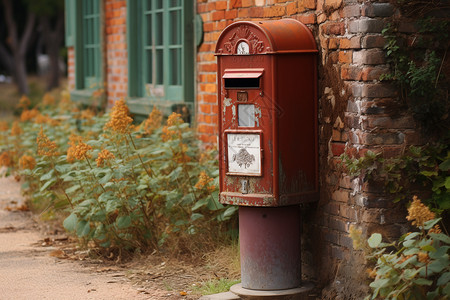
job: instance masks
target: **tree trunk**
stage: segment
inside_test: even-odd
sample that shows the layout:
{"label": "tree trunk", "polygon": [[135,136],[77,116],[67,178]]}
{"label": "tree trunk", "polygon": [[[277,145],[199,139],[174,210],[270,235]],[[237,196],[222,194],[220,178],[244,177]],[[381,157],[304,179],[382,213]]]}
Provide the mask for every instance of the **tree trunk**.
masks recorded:
{"label": "tree trunk", "polygon": [[57,19],[54,27],[52,31],[50,20],[48,16],[42,16],[40,20],[42,27],[45,45],[49,59],[49,71],[47,85],[47,90],[49,91],[59,86],[60,73],[59,62],[59,52],[64,35],[64,12],[62,11],[57,14]]}
{"label": "tree trunk", "polygon": [[5,19],[8,29],[9,41],[14,63],[12,75],[20,93],[24,94],[28,94],[29,90],[28,90],[26,66],[25,60],[27,51],[31,40],[36,18],[35,14],[31,12],[28,12],[25,28],[21,37],[19,38],[18,30],[16,22],[13,17],[13,8],[11,0],[3,0]]}
{"label": "tree trunk", "polygon": [[15,70],[14,75],[14,79],[17,86],[21,94],[25,94],[28,95],[29,91],[27,79],[27,73],[26,69],[25,58],[19,55],[14,55],[14,68]]}

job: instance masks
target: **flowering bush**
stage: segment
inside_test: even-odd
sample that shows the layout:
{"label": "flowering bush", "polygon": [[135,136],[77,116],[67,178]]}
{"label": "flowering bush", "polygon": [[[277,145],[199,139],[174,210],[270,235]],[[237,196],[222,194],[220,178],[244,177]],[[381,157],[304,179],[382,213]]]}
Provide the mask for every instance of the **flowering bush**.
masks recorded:
{"label": "flowering bush", "polygon": [[436,218],[434,213],[415,196],[409,208],[407,217],[420,231],[405,234],[395,243],[383,243],[381,234],[377,233],[372,234],[365,245],[361,239],[361,233],[353,228],[350,234],[354,241],[354,248],[367,248],[369,253],[368,258],[376,261],[374,268],[367,271],[372,281],[370,285],[373,293],[365,299],[381,298],[386,299],[446,299],[450,293],[450,262],[449,257],[450,237],[442,233],[437,223],[442,219]]}
{"label": "flowering bush", "polygon": [[236,210],[235,206],[225,207],[218,202],[218,174],[216,150],[201,151],[193,130],[174,112],[163,127],[162,114],[156,108],[140,126],[134,126],[124,100],[117,101],[109,115],[95,116],[92,110],[78,110],[64,95],[59,104],[48,95],[40,109],[30,109],[26,99],[21,101],[22,117],[20,122],[14,122],[11,129],[3,124],[0,134],[0,164],[6,166],[8,173],[21,175],[27,180],[23,187],[30,195],[35,207],[48,211],[67,211],[68,216],[64,221],[64,227],[75,234],[85,245],[107,250],[103,253],[153,249],[170,242],[180,252],[196,236],[211,236],[212,230],[218,233],[225,232],[229,223],[223,222],[231,218]]}

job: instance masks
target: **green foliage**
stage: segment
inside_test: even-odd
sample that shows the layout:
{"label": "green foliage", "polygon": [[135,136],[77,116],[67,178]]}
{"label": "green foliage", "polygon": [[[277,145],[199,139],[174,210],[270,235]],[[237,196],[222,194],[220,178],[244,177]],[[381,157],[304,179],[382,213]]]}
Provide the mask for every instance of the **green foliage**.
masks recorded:
{"label": "green foliage", "polygon": [[448,80],[442,71],[447,52],[447,44],[449,29],[449,22],[428,17],[420,19],[417,23],[419,30],[419,35],[412,40],[410,35],[402,35],[397,29],[397,23],[389,23],[382,32],[386,40],[385,49],[388,62],[391,66],[392,73],[381,75],[381,80],[390,80],[399,87],[401,101],[408,105],[414,117],[428,134],[437,135],[448,131],[450,122],[450,102],[448,96]]}
{"label": "green foliage", "polygon": [[[427,221],[421,231],[407,234],[401,237],[398,242],[387,244],[381,243],[381,235],[377,233],[373,234],[368,241],[371,248],[371,252],[368,256],[369,259],[376,261],[374,270],[369,270],[370,275],[375,279],[370,283],[373,293],[365,299],[387,298],[388,299],[442,299],[450,294],[450,261],[449,257],[450,241],[449,236],[441,233],[437,233],[431,230],[440,219]],[[395,248],[395,252],[391,250]]]}
{"label": "green foliage", "polygon": [[219,278],[221,279],[211,280],[207,281],[203,283],[198,287],[195,288],[194,291],[199,293],[203,295],[208,295],[220,293],[229,291],[231,287],[232,286],[236,284],[240,283],[240,280],[232,280],[225,278]]}
{"label": "green foliage", "polygon": [[[76,235],[84,245],[110,251],[128,251],[154,249],[169,244],[179,251],[187,250],[176,246],[182,243],[195,243],[195,236],[209,236],[211,240],[226,233],[236,210],[235,206],[225,207],[218,201],[218,177],[217,154],[215,150],[202,151],[193,131],[186,123],[176,122],[162,126],[160,121],[149,131],[143,125],[134,128],[130,125],[123,131],[116,131],[114,125],[121,124],[120,120],[113,124],[114,112],[110,115],[94,115],[91,110],[80,111],[66,100],[57,105],[41,105],[36,117],[27,119],[31,111],[25,108],[19,125],[24,133],[12,136],[9,129],[0,132],[0,154],[8,152],[14,158],[8,169],[9,173],[23,176],[26,180],[24,189],[30,196],[34,207],[41,210],[65,211],[67,216],[63,224],[66,229]],[[36,165],[30,169],[19,167],[19,160],[24,154],[34,157]],[[56,146],[51,153],[51,143]],[[105,126],[108,121],[113,125]],[[44,147],[48,152],[42,152]]]}
{"label": "green foliage", "polygon": [[342,163],[350,176],[358,176],[364,181],[369,180],[383,182],[387,192],[395,195],[396,202],[406,198],[412,198],[413,193],[419,193],[418,189],[422,190],[431,191],[427,198],[424,202],[433,208],[436,212],[440,213],[450,208],[450,145],[449,138],[443,137],[439,143],[431,143],[421,147],[412,146],[402,155],[398,157],[387,158],[383,158],[381,153],[376,153],[369,151],[362,157],[357,158],[345,153],[341,155]]}

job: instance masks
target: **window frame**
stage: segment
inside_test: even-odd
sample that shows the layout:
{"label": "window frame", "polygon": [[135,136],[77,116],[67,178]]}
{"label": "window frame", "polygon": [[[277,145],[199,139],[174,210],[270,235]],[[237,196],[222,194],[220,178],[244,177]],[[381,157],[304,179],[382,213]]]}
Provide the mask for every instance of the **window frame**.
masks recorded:
{"label": "window frame", "polygon": [[[102,49],[103,49],[103,9],[101,0],[86,0],[95,4],[93,5],[98,5],[97,12],[90,16],[96,15],[93,21],[92,28],[94,33],[95,45],[90,45],[91,50],[94,46],[94,57],[87,58],[86,51],[85,28],[86,10],[83,6],[83,1],[68,0],[70,4],[70,9],[73,9],[72,16],[72,32],[71,37],[75,51],[75,89],[71,91],[71,98],[73,101],[80,102],[87,105],[101,105],[103,101],[103,95],[93,100],[100,101],[94,104],[92,97],[95,91],[103,88],[104,75],[103,66],[104,65]],[[93,66],[94,76],[87,77],[86,64]],[[71,14],[69,11],[67,14]]]}
{"label": "window frame", "polygon": [[[164,72],[162,85],[153,85],[153,93],[148,92],[148,88],[151,84],[145,87],[148,78],[145,73],[145,68],[148,64],[148,56],[144,55],[146,38],[148,37],[148,32],[144,25],[145,8],[142,1],[127,0],[127,31],[128,53],[128,95],[129,97],[128,104],[130,111],[136,114],[149,114],[155,105],[166,114],[170,114],[174,106],[183,105],[193,108],[194,102],[195,77],[194,62],[195,58],[194,31],[194,1],[190,0],[181,0],[181,28],[184,29],[181,35],[181,42],[180,46],[181,56],[180,66],[181,70],[180,75],[181,85],[173,85],[169,84],[170,74],[168,70],[171,66],[168,54],[173,47],[168,44],[170,27],[168,15],[173,9],[169,8],[168,1],[164,0],[162,10],[155,11],[151,11],[152,14],[162,12],[163,16],[162,25],[163,42],[161,48],[164,51],[162,68]],[[153,34],[157,29],[152,25]],[[158,88],[164,90],[163,94]],[[153,20],[153,25],[157,22]]]}

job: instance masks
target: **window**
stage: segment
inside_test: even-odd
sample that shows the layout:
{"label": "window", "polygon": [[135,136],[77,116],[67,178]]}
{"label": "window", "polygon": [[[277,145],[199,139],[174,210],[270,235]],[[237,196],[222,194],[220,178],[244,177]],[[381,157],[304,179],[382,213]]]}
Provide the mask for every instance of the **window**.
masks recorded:
{"label": "window", "polygon": [[155,103],[164,106],[189,102],[193,102],[194,80],[193,62],[194,58],[193,31],[193,0],[154,0],[138,1],[128,0],[128,27],[129,87],[129,96],[135,99],[128,102],[132,111],[134,102],[145,103],[151,108]]}
{"label": "window", "polygon": [[101,43],[101,23],[100,21],[101,17],[100,0],[88,0],[74,1],[66,0],[66,46],[74,46],[75,52],[75,91],[72,91],[73,100],[87,102],[93,91],[102,87],[102,70]]}
{"label": "window", "polygon": [[[80,74],[80,79],[83,89],[96,89],[100,88],[101,80],[100,33],[100,0],[82,0],[82,17],[81,21],[82,35],[81,39],[82,39],[80,47],[82,50],[81,56],[82,64],[82,74]],[[78,63],[76,67],[80,67]]]}

